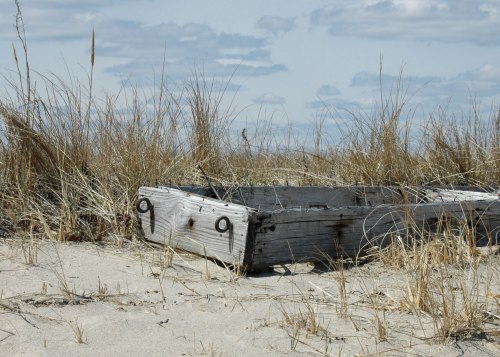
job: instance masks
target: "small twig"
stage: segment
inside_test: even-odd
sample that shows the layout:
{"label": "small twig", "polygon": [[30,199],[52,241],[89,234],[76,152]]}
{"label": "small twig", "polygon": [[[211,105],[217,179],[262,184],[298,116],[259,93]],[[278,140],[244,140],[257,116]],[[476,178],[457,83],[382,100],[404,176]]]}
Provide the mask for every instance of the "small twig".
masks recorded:
{"label": "small twig", "polygon": [[0,301],[0,306],[12,312],[17,314],[25,321],[32,326],[38,329],[39,327],[37,326],[26,318],[22,313],[20,308],[19,307],[14,305],[8,301],[4,299],[3,299],[1,300]]}
{"label": "small twig", "polygon": [[163,325],[168,323],[169,322],[169,318],[166,319],[166,320],[158,322],[157,324],[161,327],[164,328],[164,327]]}
{"label": "small twig", "polygon": [[210,179],[204,171],[201,166],[202,165],[198,165],[198,168],[202,173],[207,181],[207,182],[209,186],[216,196],[218,200],[222,200],[220,196],[212,184]]}
{"label": "small twig", "polygon": [[198,296],[201,296],[201,294],[196,291],[188,286],[186,286],[188,285],[179,279],[178,278],[174,278],[174,281],[178,282],[184,286],[184,287]]}
{"label": "small twig", "polygon": [[0,338],[0,342],[2,342],[8,338],[16,334],[10,331],[6,330],[0,328],[0,332],[1,331],[7,334],[8,334],[8,335],[1,339]]}
{"label": "small twig", "polygon": [[315,352],[318,353],[323,356],[330,356],[330,354],[326,354],[325,351],[320,350],[301,340],[298,337],[294,336],[288,332],[287,331],[288,336],[296,342],[306,346],[310,348]]}
{"label": "small twig", "polygon": [[68,289],[62,288],[61,286],[61,291],[66,294],[73,299],[75,299],[81,301],[96,301],[96,299],[90,295],[80,294],[76,293],[75,291],[71,291]]}
{"label": "small twig", "polygon": [[491,317],[493,317],[497,319],[500,319],[500,316],[492,313],[488,311],[484,311],[484,313]]}
{"label": "small twig", "polygon": [[7,300],[4,299],[0,299],[0,307],[2,307],[12,312],[20,312],[20,311],[19,307],[17,307],[11,303]]}
{"label": "small twig", "polygon": [[313,287],[319,290],[326,295],[332,299],[332,300],[337,301],[338,301],[338,299],[334,297],[334,296],[327,292],[323,289],[311,282],[309,282]]}

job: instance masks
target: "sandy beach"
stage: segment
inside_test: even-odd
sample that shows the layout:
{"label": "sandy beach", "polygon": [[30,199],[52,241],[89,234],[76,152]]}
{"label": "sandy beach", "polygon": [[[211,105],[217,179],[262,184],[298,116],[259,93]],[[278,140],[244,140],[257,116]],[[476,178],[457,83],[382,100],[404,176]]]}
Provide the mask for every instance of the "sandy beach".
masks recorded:
{"label": "sandy beach", "polygon": [[378,261],[338,271],[317,268],[310,264],[296,264],[275,268],[274,272],[244,276],[201,258],[139,243],[128,243],[120,247],[115,244],[32,242],[21,243],[20,239],[1,239],[0,247],[0,356],[109,356],[113,355],[136,356],[284,356],[405,356],[494,356],[500,354],[499,311],[499,255],[493,255],[484,260],[478,270],[489,299],[483,309],[492,315],[480,330],[462,338],[443,341],[436,339],[436,319],[403,309],[403,298],[408,275],[397,269],[388,269]]}

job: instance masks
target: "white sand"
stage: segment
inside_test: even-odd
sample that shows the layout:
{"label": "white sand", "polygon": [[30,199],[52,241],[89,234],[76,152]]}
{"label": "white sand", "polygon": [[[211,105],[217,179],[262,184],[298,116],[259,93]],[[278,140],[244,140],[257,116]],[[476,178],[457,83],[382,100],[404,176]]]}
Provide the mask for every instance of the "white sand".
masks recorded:
{"label": "white sand", "polygon": [[[292,274],[286,275],[281,267],[274,273],[237,277],[231,272],[203,259],[184,254],[174,256],[171,267],[162,268],[166,256],[161,249],[153,249],[137,244],[123,248],[85,243],[71,244],[40,242],[31,252],[35,264],[26,264],[29,253],[16,239],[0,239],[0,356],[284,356],[330,355],[391,356],[413,355],[428,356],[500,356],[500,320],[493,317],[483,327],[487,334],[458,341],[438,342],[431,338],[436,334],[434,320],[428,316],[410,313],[399,307],[407,276],[397,269],[386,269],[377,262],[346,270],[347,316],[342,318],[338,279],[339,272],[314,272],[309,264],[287,265]],[[499,256],[493,256],[480,268],[484,273],[484,284],[491,297],[485,310],[495,313],[499,311]],[[83,333],[82,343],[78,343],[79,330]],[[377,330],[377,319],[383,328]],[[64,292],[65,285],[70,294]]]}

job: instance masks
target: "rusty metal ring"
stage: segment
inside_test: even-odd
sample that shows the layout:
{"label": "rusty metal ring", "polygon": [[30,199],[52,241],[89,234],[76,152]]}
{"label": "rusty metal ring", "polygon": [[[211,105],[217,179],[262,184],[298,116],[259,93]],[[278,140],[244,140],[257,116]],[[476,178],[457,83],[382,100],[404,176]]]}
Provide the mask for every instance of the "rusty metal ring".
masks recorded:
{"label": "rusty metal ring", "polygon": [[[215,228],[217,232],[222,233],[226,232],[227,231],[231,228],[232,228],[232,225],[228,217],[227,216],[223,216],[219,218],[218,218],[215,223]],[[220,222],[223,221],[225,222],[225,227],[223,228],[220,227]]]}
{"label": "rusty metal ring", "polygon": [[[153,206],[151,202],[148,198],[143,198],[139,199],[136,205],[136,208],[139,213],[145,213],[153,209]],[[146,207],[145,209],[140,205],[144,202],[146,202]]]}

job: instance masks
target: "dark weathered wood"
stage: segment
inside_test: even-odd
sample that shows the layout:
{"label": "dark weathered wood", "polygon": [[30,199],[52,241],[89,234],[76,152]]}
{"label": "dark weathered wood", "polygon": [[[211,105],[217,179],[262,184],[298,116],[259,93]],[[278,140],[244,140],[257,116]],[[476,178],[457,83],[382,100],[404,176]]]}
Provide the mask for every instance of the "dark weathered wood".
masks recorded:
{"label": "dark weathered wood", "polygon": [[[450,229],[473,229],[480,244],[500,244],[500,200],[497,193],[471,192],[469,188],[454,190],[438,188],[361,187],[268,187],[214,188],[220,196],[233,203],[213,199],[206,196],[214,196],[213,189],[201,187],[163,188],[158,189],[142,187],[139,192],[141,198],[148,198],[154,207],[154,216],[152,220],[149,210],[140,214],[146,238],[161,243],[220,260],[226,263],[258,267],[295,262],[323,260],[341,255],[353,257],[365,248],[375,245],[382,246],[389,241],[388,237],[392,233],[404,236],[416,232]],[[221,233],[215,229],[215,221],[224,216],[228,217],[233,226],[232,231]]]}
{"label": "dark weathered wood", "polygon": [[[139,191],[139,199],[148,198],[153,206],[154,216],[152,220],[150,211],[139,213],[145,236],[149,240],[185,250],[201,255],[217,259],[230,264],[243,264],[246,247],[249,218],[249,213],[254,211],[243,206],[213,199],[174,189],[164,189],[141,187]],[[216,221],[222,217],[228,217],[233,227],[222,233],[218,232],[215,228]],[[224,229],[225,225],[223,220],[218,227]]]}
{"label": "dark weathered wood", "polygon": [[323,210],[296,211],[290,210],[275,213],[261,221],[261,225],[256,234],[253,264],[260,266],[295,262],[324,260],[328,257],[346,256],[354,257],[362,250],[374,245],[381,246],[388,242],[390,233],[409,234],[446,227],[459,229],[468,223],[477,232],[476,239],[483,243],[500,238],[500,201],[490,202],[481,200],[481,202],[443,203],[412,205],[382,205],[374,208],[366,207],[348,207]]}
{"label": "dark weathered wood", "polygon": [[[248,206],[254,207],[261,211],[270,211],[301,207],[306,208],[322,206],[331,207],[356,206],[374,206],[382,204],[397,203],[404,203],[404,198],[400,189],[377,187],[296,187],[288,187],[284,186],[276,187],[265,187],[251,188],[245,187],[234,191],[233,197]],[[414,202],[418,199],[408,191],[407,198]]]}
{"label": "dark weathered wood", "polygon": [[[383,204],[401,204],[473,200],[485,200],[498,199],[498,194],[487,192],[472,191],[472,187],[443,188],[407,187],[381,187],[347,186],[328,187],[312,186],[297,187],[291,186],[258,186],[254,187],[236,187],[232,188],[214,187],[224,200],[254,208],[260,211],[272,211],[295,208],[365,206],[374,207]],[[211,188],[199,186],[183,186],[178,189],[209,197],[215,197]]]}

